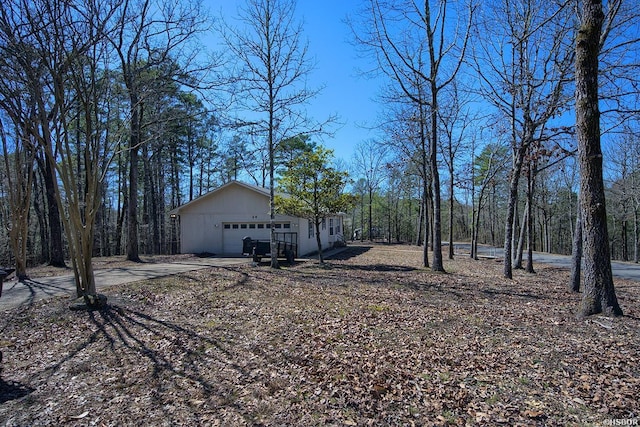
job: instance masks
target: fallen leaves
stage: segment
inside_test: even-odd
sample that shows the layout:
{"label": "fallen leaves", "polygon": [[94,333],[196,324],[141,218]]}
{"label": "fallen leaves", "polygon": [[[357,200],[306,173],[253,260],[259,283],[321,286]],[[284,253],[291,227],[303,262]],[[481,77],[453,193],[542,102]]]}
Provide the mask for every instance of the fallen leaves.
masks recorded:
{"label": "fallen leaves", "polygon": [[598,423],[605,419],[637,417],[640,409],[635,392],[640,389],[638,312],[638,286],[625,285],[620,297],[631,316],[616,320],[600,316],[584,320],[575,319],[576,296],[565,291],[566,271],[538,266],[536,276],[517,271],[514,282],[501,278],[501,265],[490,261],[473,261],[462,257],[445,265],[450,274],[434,274],[420,267],[420,248],[380,246],[354,249],[322,269],[312,262],[280,270],[245,266],[196,272],[109,289],[110,310],[70,313],[63,299],[5,313],[0,325],[5,356],[3,380],[26,387],[31,393],[0,403],[0,421],[5,425],[100,425],[132,425],[143,419],[147,424],[202,425],[577,425]]}

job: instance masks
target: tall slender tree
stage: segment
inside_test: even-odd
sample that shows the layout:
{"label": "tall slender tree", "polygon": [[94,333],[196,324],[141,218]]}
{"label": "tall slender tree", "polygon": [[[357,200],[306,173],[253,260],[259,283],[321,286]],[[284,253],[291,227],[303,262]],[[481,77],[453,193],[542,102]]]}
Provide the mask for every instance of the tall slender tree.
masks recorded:
{"label": "tall slender tree", "polygon": [[100,186],[111,151],[104,136],[104,122],[101,117],[106,64],[102,61],[108,56],[104,37],[118,3],[109,1],[96,4],[88,0],[65,2],[42,0],[26,2],[16,0],[2,10],[0,30],[8,45],[3,53],[11,57],[24,77],[26,93],[31,106],[29,118],[22,123],[51,164],[55,166],[56,177],[53,181],[58,207],[63,214],[64,228],[75,277],[77,294],[90,306],[102,305],[103,300],[97,296],[92,264],[95,219],[101,204]]}
{"label": "tall slender tree", "polygon": [[[238,27],[227,23],[223,29],[224,38],[229,49],[239,63],[239,70],[234,87],[241,96],[236,99],[240,109],[250,113],[250,117],[245,120],[252,128],[265,138],[268,155],[268,162],[270,201],[271,246],[276,247],[275,222],[275,187],[276,153],[281,142],[300,134],[313,132],[315,127],[300,108],[317,94],[317,90],[306,87],[306,79],[314,67],[308,55],[308,43],[303,40],[303,25],[295,19],[296,0],[247,0],[246,5],[238,10]],[[271,267],[278,268],[277,252],[271,250]]]}
{"label": "tall slender tree", "polygon": [[583,0],[580,25],[576,41],[576,77],[576,127],[578,139],[578,155],[580,170],[580,205],[583,229],[584,290],[579,313],[584,316],[603,312],[608,315],[623,315],[616,296],[612,275],[607,224],[606,204],[602,171],[603,159],[600,141],[600,120],[598,82],[599,57],[603,24],[605,17],[601,0]]}
{"label": "tall slender tree", "polygon": [[8,232],[10,245],[14,256],[16,275],[20,281],[27,279],[27,247],[29,228],[29,213],[31,205],[31,196],[34,179],[35,149],[30,133],[22,124],[21,120],[14,120],[19,127],[13,126],[13,137],[8,135],[2,120],[0,120],[0,142],[4,161],[5,175],[7,182],[6,193],[8,197],[10,220],[5,226]]}
{"label": "tall slender tree", "polygon": [[483,98],[495,107],[502,132],[509,137],[512,154],[512,163],[509,181],[509,196],[505,223],[503,275],[507,278],[512,278],[514,247],[517,234],[516,223],[520,179],[526,157],[534,141],[547,141],[554,127],[550,125],[552,119],[565,111],[570,100],[569,86],[574,52],[571,42],[573,27],[570,2],[549,2],[545,0],[506,0],[499,2],[487,2],[483,9],[484,13],[478,20],[476,42],[472,44],[474,52],[472,58],[480,78],[479,92]]}
{"label": "tall slender tree", "polygon": [[[388,151],[386,146],[377,143],[371,139],[370,141],[362,142],[356,145],[353,157],[353,167],[356,172],[364,178],[364,182],[368,199],[368,210],[366,236],[369,240],[373,240],[376,236],[374,231],[373,206],[373,199],[385,177],[384,170],[386,164]],[[363,233],[365,231],[363,226]]]}
{"label": "tall slender tree", "polygon": [[144,135],[145,119],[145,101],[163,84],[172,84],[176,82],[193,86],[199,85],[207,66],[195,63],[196,38],[208,29],[207,18],[200,1],[190,1],[122,0],[115,31],[110,36],[109,40],[114,48],[116,57],[119,63],[129,103],[129,141],[128,145],[129,165],[127,209],[127,259],[139,262],[138,233],[138,181],[140,157],[139,153],[141,145],[148,140]]}
{"label": "tall slender tree", "polygon": [[431,190],[433,197],[433,261],[431,267],[433,271],[444,271],[441,247],[442,236],[441,225],[441,194],[438,164],[439,132],[439,121],[441,92],[453,82],[462,66],[470,35],[471,21],[475,8],[474,1],[462,2],[432,1],[417,2],[410,0],[368,0],[362,30],[354,29],[358,43],[375,53],[380,71],[389,76],[408,98],[422,107],[428,107],[426,121],[428,129],[429,147],[429,164],[431,171]]}

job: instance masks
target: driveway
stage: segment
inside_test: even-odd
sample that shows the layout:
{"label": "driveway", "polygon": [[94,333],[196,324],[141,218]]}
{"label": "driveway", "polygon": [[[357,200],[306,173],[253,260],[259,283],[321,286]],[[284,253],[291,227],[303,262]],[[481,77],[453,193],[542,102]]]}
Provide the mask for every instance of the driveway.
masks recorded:
{"label": "driveway", "polygon": [[[236,258],[209,257],[205,258],[194,258],[168,263],[143,263],[126,267],[100,269],[95,271],[95,277],[96,285],[99,291],[111,285],[121,284],[167,276],[200,269],[249,263],[250,259],[242,257]],[[37,278],[20,283],[14,278],[4,283],[2,294],[0,298],[0,312],[25,304],[31,304],[36,301],[53,296],[66,295],[73,298],[76,292],[74,277],[71,273],[67,275]]]}

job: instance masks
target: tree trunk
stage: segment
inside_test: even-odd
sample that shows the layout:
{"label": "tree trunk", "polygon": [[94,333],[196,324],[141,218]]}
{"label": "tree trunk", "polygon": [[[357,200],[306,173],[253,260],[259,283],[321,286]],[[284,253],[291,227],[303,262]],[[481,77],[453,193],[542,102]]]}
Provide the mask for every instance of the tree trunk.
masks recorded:
{"label": "tree trunk", "polygon": [[[524,246],[524,242],[526,234],[526,225],[529,221],[528,215],[529,211],[529,199],[527,196],[527,200],[525,205],[525,209],[523,213],[519,235],[514,256],[514,260],[513,269],[523,269],[523,263],[522,265]],[[516,226],[513,230],[515,231]]]}
{"label": "tree trunk", "polygon": [[49,265],[56,267],[66,268],[66,264],[64,258],[62,221],[61,221],[59,208],[56,200],[55,187],[53,181],[55,178],[54,166],[48,157],[44,155],[44,161],[41,160],[38,162],[41,169],[45,186],[47,207],[49,219],[49,231],[50,253]]}
{"label": "tree trunk", "polygon": [[438,92],[434,75],[431,80],[432,101],[431,110],[431,133],[430,156],[431,174],[433,197],[433,235],[432,239],[433,247],[433,262],[431,267],[432,271],[443,272],[445,271],[443,264],[442,250],[441,209],[441,203],[440,184],[437,157],[438,134],[437,117],[438,106],[437,101],[437,94]]}
{"label": "tree trunk", "polygon": [[129,191],[128,194],[127,217],[127,259],[136,262],[140,262],[138,244],[138,220],[137,216],[138,206],[138,168],[137,166],[139,154],[138,146],[130,149]]}
{"label": "tree trunk", "polygon": [[572,244],[572,259],[570,280],[569,285],[569,289],[573,292],[580,292],[581,273],[582,251],[582,228],[581,211],[578,205],[575,227]]}
{"label": "tree trunk", "polygon": [[576,44],[576,126],[578,141],[578,157],[580,168],[580,205],[583,223],[584,289],[579,315],[585,316],[603,312],[607,315],[623,315],[615,293],[612,275],[607,224],[606,207],[602,169],[603,162],[600,141],[600,114],[598,106],[598,59],[600,48],[600,40],[604,18],[601,0],[584,0],[582,8],[582,21],[578,32]]}
{"label": "tree trunk", "polygon": [[522,224],[523,228],[526,224],[527,232],[527,263],[525,269],[526,272],[531,274],[535,273],[533,262],[534,235],[533,206],[533,198],[535,186],[535,173],[531,170],[529,173],[527,197],[527,204],[526,208],[527,212],[527,222]]}
{"label": "tree trunk", "polygon": [[269,168],[270,210],[270,236],[271,268],[278,269],[279,265],[277,255],[277,244],[275,232],[275,156],[275,143],[274,139],[275,127],[274,104],[275,100],[274,89],[270,83],[269,90],[269,104],[270,102],[269,115],[268,144]]}
{"label": "tree trunk", "polygon": [[368,197],[369,197],[368,212],[368,237],[370,241],[374,240],[375,236],[373,232],[373,220],[372,216],[373,194],[373,189],[370,184],[369,186]]}
{"label": "tree trunk", "polygon": [[472,208],[471,231],[471,236],[470,255],[469,253],[471,259],[476,259],[477,243],[476,219],[479,216],[477,210],[473,204],[474,202],[472,201]]}
{"label": "tree trunk", "polygon": [[136,88],[133,81],[128,81],[127,87],[129,91],[131,119],[129,142],[129,186],[127,212],[127,259],[136,262],[140,262],[139,251],[138,224],[138,174],[139,149],[141,142],[141,127],[143,114],[142,109]]}
{"label": "tree trunk", "polygon": [[638,209],[634,204],[634,262],[637,263],[639,262],[640,258],[639,244],[640,232],[638,225],[639,218],[638,217]]}
{"label": "tree trunk", "polygon": [[320,264],[324,264],[324,258],[322,249],[321,236],[320,228],[321,224],[321,219],[319,218],[315,218],[315,229],[316,227],[315,234],[318,251],[318,259]]}
{"label": "tree trunk", "polygon": [[361,204],[360,215],[360,224],[361,228],[360,233],[360,239],[359,239],[362,243],[364,240],[364,232],[365,226],[364,228],[365,219],[364,214],[365,210],[364,201],[364,190],[361,195]]}
{"label": "tree trunk", "polygon": [[419,213],[417,218],[416,231],[417,231],[416,236],[415,245],[418,246],[421,244],[422,240],[423,223],[424,217],[423,211],[424,209],[424,195],[419,205]]}
{"label": "tree trunk", "polygon": [[34,189],[35,193],[33,197],[33,206],[35,215],[38,222],[40,245],[40,250],[39,263],[44,263],[50,261],[50,250],[49,246],[50,244],[48,234],[49,227],[46,216],[44,212],[46,205],[44,190],[41,175],[39,174],[35,177],[37,181],[34,185]]}
{"label": "tree trunk", "polygon": [[454,196],[453,198],[454,186],[453,184],[454,180],[454,175],[452,169],[450,172],[450,183],[449,188],[450,194],[450,198],[449,209],[450,207],[449,216],[449,238],[448,259],[453,260],[454,258],[454,249],[453,240],[454,236],[453,229],[454,213],[453,215],[454,207]]}
{"label": "tree trunk", "polygon": [[522,148],[516,153],[516,157],[512,171],[509,188],[509,196],[507,214],[505,221],[504,252],[504,266],[503,273],[505,278],[512,279],[512,249],[513,249],[512,245],[514,230],[513,224],[514,220],[518,195],[518,187],[521,169],[524,156],[524,153],[521,154]]}
{"label": "tree trunk", "polygon": [[428,251],[429,245],[429,216],[428,201],[429,199],[428,184],[425,177],[423,182],[424,186],[423,191],[423,205],[422,210],[423,235],[424,244],[423,249],[423,266],[428,269],[429,265]]}

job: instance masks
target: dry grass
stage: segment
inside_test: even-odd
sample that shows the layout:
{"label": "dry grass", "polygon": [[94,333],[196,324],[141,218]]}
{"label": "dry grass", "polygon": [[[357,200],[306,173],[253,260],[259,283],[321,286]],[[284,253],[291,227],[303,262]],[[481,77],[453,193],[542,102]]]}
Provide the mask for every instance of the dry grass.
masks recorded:
{"label": "dry grass", "polygon": [[580,297],[565,291],[566,271],[540,266],[534,276],[517,271],[512,282],[501,278],[501,264],[489,260],[472,261],[464,257],[444,262],[449,274],[436,274],[419,267],[421,253],[414,247],[353,247],[323,268],[312,262],[278,270],[246,266],[198,271],[168,278],[109,288],[109,309],[91,312],[71,312],[64,298],[6,312],[0,321],[1,345],[5,358],[0,391],[0,419],[3,425],[454,425],[600,425],[610,419],[640,418],[640,406],[636,394],[640,387],[639,284],[617,281],[618,296],[627,316],[615,319],[598,316],[580,321],[573,315]]}

